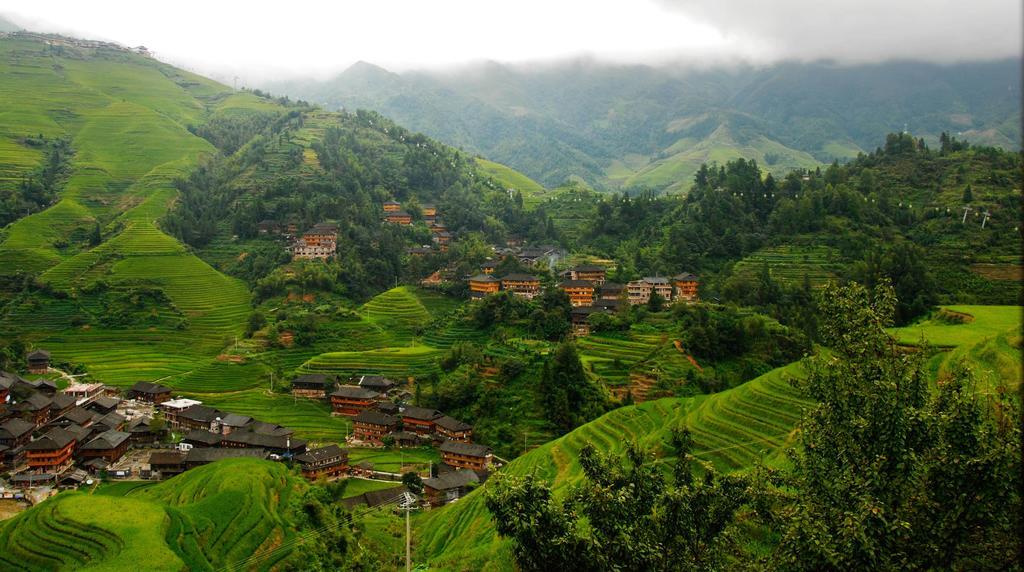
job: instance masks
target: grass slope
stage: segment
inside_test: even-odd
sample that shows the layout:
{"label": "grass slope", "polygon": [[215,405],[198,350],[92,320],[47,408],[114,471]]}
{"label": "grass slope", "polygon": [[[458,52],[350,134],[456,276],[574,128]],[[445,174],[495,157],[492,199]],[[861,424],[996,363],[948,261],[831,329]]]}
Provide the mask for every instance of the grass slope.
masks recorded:
{"label": "grass slope", "polygon": [[507,189],[513,189],[522,193],[525,204],[529,205],[536,204],[544,198],[546,191],[544,187],[527,176],[505,165],[477,157],[476,164],[481,170]]}
{"label": "grass slope", "polygon": [[[138,487],[109,487],[92,494],[80,491],[63,493],[0,525],[0,570],[122,570],[143,568],[147,570],[212,570],[231,565],[291,538],[296,533],[287,520],[285,509],[293,495],[308,486],[279,464],[249,459],[233,459],[198,468],[157,485]],[[266,570],[291,555],[285,550],[279,557],[259,563],[259,570]]]}
{"label": "grass slope", "polygon": [[[268,105],[249,94],[234,94],[224,86],[145,57],[109,48],[91,49],[49,46],[37,40],[7,38],[0,41],[0,183],[0,187],[13,184],[38,164],[41,156],[21,143],[27,136],[68,137],[74,150],[71,173],[58,202],[43,211],[19,219],[0,232],[0,273],[23,271],[37,273],[54,288],[74,293],[99,279],[111,284],[143,281],[164,291],[173,307],[166,310],[186,317],[180,327],[75,328],[68,305],[56,305],[41,328],[29,320],[38,309],[10,304],[0,322],[12,328],[27,325],[36,344],[50,349],[56,359],[85,364],[96,380],[122,386],[141,379],[161,379],[188,373],[208,363],[242,327],[250,301],[245,285],[216,271],[155,226],[177,194],[172,184],[215,149],[186,128],[214,113],[244,113]],[[99,223],[106,240],[96,247],[66,239]]]}

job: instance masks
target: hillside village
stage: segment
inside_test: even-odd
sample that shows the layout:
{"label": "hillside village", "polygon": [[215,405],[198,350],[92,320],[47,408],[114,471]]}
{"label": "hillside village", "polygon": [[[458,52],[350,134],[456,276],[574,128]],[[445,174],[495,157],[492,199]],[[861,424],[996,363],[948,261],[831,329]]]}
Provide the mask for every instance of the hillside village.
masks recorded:
{"label": "hillside village", "polygon": [[[0,373],[0,498],[37,501],[60,490],[74,489],[101,480],[160,480],[224,459],[245,457],[286,463],[310,481],[353,477],[401,482],[406,473],[390,473],[374,467],[373,462],[350,462],[350,450],[332,442],[318,446],[295,436],[293,429],[205,405],[199,400],[173,396],[173,390],[158,383],[140,382],[123,391],[96,383],[73,383],[61,389],[47,377],[30,380],[13,373]],[[334,414],[351,418],[354,430],[346,437],[338,435],[339,444],[364,449],[436,448],[441,461],[418,476],[422,478],[424,507],[438,506],[457,499],[502,464],[487,446],[473,443],[473,427],[436,410],[406,404],[411,394],[383,376],[363,375],[341,385],[325,374],[298,375],[290,385],[294,398],[328,401]],[[50,374],[47,351],[37,349],[27,356],[33,374]],[[395,484],[394,490],[409,491],[404,484]],[[374,495],[363,499],[372,505]]]}

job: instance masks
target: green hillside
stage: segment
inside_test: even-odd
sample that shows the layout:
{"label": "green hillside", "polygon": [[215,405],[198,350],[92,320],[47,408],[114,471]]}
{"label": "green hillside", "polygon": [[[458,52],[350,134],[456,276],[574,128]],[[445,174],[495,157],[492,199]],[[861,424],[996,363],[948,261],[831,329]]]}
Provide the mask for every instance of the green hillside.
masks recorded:
{"label": "green hillside", "polygon": [[[116,570],[135,569],[158,570],[214,570],[236,565],[254,554],[264,553],[296,536],[291,505],[309,486],[280,464],[237,458],[194,469],[160,484],[115,488],[108,490],[66,492],[0,524],[0,570]],[[294,557],[293,550],[283,550],[258,563],[253,569],[268,570]]]}
{"label": "green hillside", "polygon": [[[556,494],[583,477],[577,460],[580,447],[589,443],[606,452],[621,454],[629,441],[635,441],[654,452],[658,462],[669,466],[672,457],[668,444],[668,432],[675,426],[684,425],[694,434],[694,456],[723,472],[746,471],[758,460],[770,466],[786,466],[786,457],[779,453],[791,443],[793,429],[809,403],[787,381],[803,372],[800,362],[777,369],[733,389],[714,394],[677,399],[662,399],[617,409],[517,458],[502,470],[520,476],[534,471],[553,484]],[[935,319],[892,331],[902,343],[919,343],[922,334],[936,345],[946,346],[929,361],[933,377],[964,357],[986,384],[1000,378],[1007,391],[1015,391],[1020,378],[1022,309],[1018,307],[978,306],[953,306],[941,311],[969,316],[967,323],[955,325]],[[509,570],[511,557],[507,544],[496,537],[489,513],[484,506],[482,489],[457,503],[421,516],[417,523],[420,559],[439,569],[466,569]]]}
{"label": "green hillside", "polygon": [[522,192],[525,203],[534,203],[542,200],[545,193],[544,187],[535,181],[513,169],[504,165],[478,157],[476,161],[477,166],[485,173],[492,177],[500,184],[507,188]]}
{"label": "green hillside", "polygon": [[[0,192],[10,192],[15,180],[31,175],[41,157],[28,146],[29,138],[66,139],[74,152],[56,204],[14,222],[0,232],[0,273],[36,272],[44,289],[67,292],[72,295],[42,296],[26,291],[13,295],[2,318],[4,327],[50,349],[58,360],[85,364],[97,379],[117,385],[181,374],[195,369],[218,354],[226,340],[239,333],[250,299],[245,285],[219,273],[157,227],[157,222],[168,210],[177,193],[172,183],[216,151],[209,142],[190,133],[189,127],[215,114],[256,113],[275,109],[252,95],[236,94],[214,82],[121,49],[80,47],[74,43],[47,45],[37,39],[9,38],[0,40],[0,76],[7,78],[0,87],[0,146],[5,177],[0,180]],[[133,297],[141,286],[151,290],[158,301],[146,309],[149,316],[126,324],[86,324],[109,311],[109,297]],[[97,225],[101,231],[98,244],[85,238]]]}

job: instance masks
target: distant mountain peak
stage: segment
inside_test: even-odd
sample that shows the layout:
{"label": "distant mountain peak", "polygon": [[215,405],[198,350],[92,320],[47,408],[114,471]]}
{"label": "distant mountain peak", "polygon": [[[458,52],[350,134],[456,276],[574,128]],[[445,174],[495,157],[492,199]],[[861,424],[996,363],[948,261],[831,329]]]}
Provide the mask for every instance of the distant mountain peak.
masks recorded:
{"label": "distant mountain peak", "polygon": [[359,60],[344,70],[341,75],[350,77],[354,76],[359,77],[386,76],[397,76],[397,74],[377,65],[363,60]]}

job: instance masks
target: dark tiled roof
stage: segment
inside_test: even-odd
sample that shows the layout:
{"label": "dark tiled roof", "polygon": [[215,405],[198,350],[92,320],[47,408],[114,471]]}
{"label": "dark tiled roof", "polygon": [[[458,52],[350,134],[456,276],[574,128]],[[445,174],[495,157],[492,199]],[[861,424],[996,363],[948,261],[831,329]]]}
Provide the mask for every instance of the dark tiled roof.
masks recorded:
{"label": "dark tiled roof", "polygon": [[58,394],[52,398],[51,409],[59,411],[72,406],[76,403],[77,399],[74,395]]}
{"label": "dark tiled roof", "polygon": [[365,388],[353,385],[343,385],[330,395],[346,398],[355,399],[375,399],[380,395],[379,392],[370,390]]}
{"label": "dark tiled roof", "polygon": [[539,278],[533,275],[517,273],[513,273],[505,276],[501,279],[504,281],[527,281],[531,282],[535,281],[539,281]]}
{"label": "dark tiled roof", "polygon": [[0,438],[7,439],[15,439],[33,431],[36,426],[19,418],[12,418],[0,424]]}
{"label": "dark tiled roof", "polygon": [[259,447],[268,449],[287,450],[294,450],[299,449],[304,450],[306,442],[304,439],[292,438],[289,436],[271,435],[253,432],[234,432],[222,438],[224,442],[239,443],[249,447]]}
{"label": "dark tiled roof", "polygon": [[358,384],[361,387],[374,390],[388,389],[396,385],[396,382],[381,375],[365,375],[360,377]]}
{"label": "dark tiled roof", "polygon": [[130,391],[140,393],[153,394],[170,393],[172,389],[168,387],[153,383],[141,381],[134,384],[130,389]]}
{"label": "dark tiled roof", "polygon": [[439,475],[437,478],[430,478],[423,480],[424,486],[441,491],[461,488],[473,483],[480,483],[480,478],[474,471],[467,469],[463,469]]}
{"label": "dark tiled roof", "polygon": [[295,432],[293,430],[276,424],[255,420],[254,420],[247,429],[252,432],[270,435],[281,436],[286,436],[291,435]]}
{"label": "dark tiled roof", "polygon": [[393,426],[397,424],[398,420],[396,417],[372,410],[364,410],[354,417],[352,421],[356,422],[382,426]]}
{"label": "dark tiled roof", "polygon": [[117,413],[113,412],[108,414],[99,416],[93,422],[98,425],[103,425],[109,428],[115,428],[125,423],[126,417]]}
{"label": "dark tiled roof", "polygon": [[468,424],[446,415],[436,419],[435,423],[439,426],[449,431],[458,431],[458,432],[471,430],[472,426]]}
{"label": "dark tiled roof", "polygon": [[81,407],[76,407],[65,413],[62,417],[74,423],[81,425],[88,423],[93,419],[94,413],[87,410]]}
{"label": "dark tiled roof", "polygon": [[489,283],[500,282],[499,279],[487,274],[479,274],[469,278],[469,281],[478,282]]}
{"label": "dark tiled roof", "polygon": [[188,442],[195,444],[200,444],[208,446],[214,446],[218,445],[222,442],[223,438],[221,435],[200,429],[194,429],[187,434],[182,440]]}
{"label": "dark tiled roof", "polygon": [[662,277],[644,277],[643,281],[652,284],[668,284],[669,282],[668,278]]}
{"label": "dark tiled roof", "polygon": [[402,410],[402,416],[405,418],[427,421],[431,421],[439,418],[444,414],[434,409],[412,406],[408,406]]}
{"label": "dark tiled roof", "polygon": [[42,349],[37,349],[27,354],[27,358],[30,360],[46,360],[50,359],[51,354],[47,351]]}
{"label": "dark tiled roof", "polygon": [[623,284],[611,282],[606,282],[599,287],[602,292],[620,292],[626,288]]}
{"label": "dark tiled roof", "polygon": [[445,452],[476,457],[484,457],[492,453],[491,449],[485,445],[463,443],[449,440],[444,442],[440,448],[440,452]]}
{"label": "dark tiled roof", "polygon": [[571,270],[578,272],[602,272],[606,271],[606,268],[596,265],[589,265],[586,264],[573,267]]}
{"label": "dark tiled roof", "polygon": [[341,449],[338,445],[333,444],[320,448],[308,450],[304,453],[294,457],[294,460],[300,463],[313,463],[339,457],[348,458],[348,451]]}
{"label": "dark tiled roof", "polygon": [[74,434],[61,428],[53,428],[42,437],[33,441],[26,445],[25,449],[31,451],[53,451],[62,449],[70,443],[75,440]]}
{"label": "dark tiled roof", "polygon": [[51,406],[52,399],[40,393],[33,393],[24,399],[19,401],[11,407],[12,410],[17,411],[37,411],[47,409]]}
{"label": "dark tiled roof", "polygon": [[198,405],[193,405],[181,411],[178,416],[180,418],[202,422],[211,422],[222,415],[222,412],[214,408],[196,404]]}
{"label": "dark tiled roof", "polygon": [[230,413],[221,418],[221,424],[225,426],[236,428],[244,427],[252,422],[253,418],[248,416]]}
{"label": "dark tiled roof", "polygon": [[102,409],[114,409],[121,401],[120,399],[108,396],[98,396],[91,401],[86,407],[90,407],[95,406]]}
{"label": "dark tiled roof", "polygon": [[80,448],[87,450],[107,450],[116,448],[130,438],[130,433],[113,430],[109,430],[100,434]]}
{"label": "dark tiled roof", "polygon": [[685,272],[675,276],[673,280],[680,281],[698,281],[698,276],[691,273]]}

